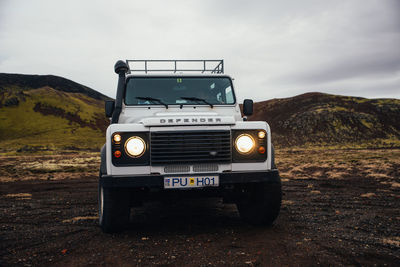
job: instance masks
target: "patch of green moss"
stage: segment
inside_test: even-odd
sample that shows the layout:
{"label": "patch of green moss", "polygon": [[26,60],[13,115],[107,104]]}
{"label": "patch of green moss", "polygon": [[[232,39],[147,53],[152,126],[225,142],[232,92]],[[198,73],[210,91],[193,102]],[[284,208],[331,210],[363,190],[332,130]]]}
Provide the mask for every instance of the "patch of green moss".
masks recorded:
{"label": "patch of green moss", "polygon": [[105,133],[99,129],[93,129],[68,120],[65,118],[51,114],[47,115],[34,111],[34,107],[38,102],[62,109],[63,111],[75,114],[85,121],[94,121],[98,115],[103,113],[103,102],[99,100],[95,100],[81,94],[73,93],[60,92],[50,88],[41,88],[24,92],[28,96],[16,106],[0,108],[0,149],[4,152],[21,149],[25,146],[43,146],[50,150],[56,150],[69,148],[88,149],[100,149],[101,145],[105,143]]}

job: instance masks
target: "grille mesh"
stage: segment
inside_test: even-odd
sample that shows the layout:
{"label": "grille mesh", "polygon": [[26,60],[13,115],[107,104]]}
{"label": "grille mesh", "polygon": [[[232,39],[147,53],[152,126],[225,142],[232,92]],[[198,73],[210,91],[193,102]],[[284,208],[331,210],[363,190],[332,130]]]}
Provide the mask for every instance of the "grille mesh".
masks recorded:
{"label": "grille mesh", "polygon": [[196,172],[203,172],[218,171],[218,165],[216,164],[202,164],[198,165],[193,165],[193,171]]}
{"label": "grille mesh", "polygon": [[183,131],[175,132],[151,132],[151,165],[158,165],[189,164],[204,163],[222,163],[231,161],[231,142],[230,131]]}
{"label": "grille mesh", "polygon": [[187,172],[190,172],[190,166],[188,165],[172,165],[164,167],[164,172],[167,173]]}

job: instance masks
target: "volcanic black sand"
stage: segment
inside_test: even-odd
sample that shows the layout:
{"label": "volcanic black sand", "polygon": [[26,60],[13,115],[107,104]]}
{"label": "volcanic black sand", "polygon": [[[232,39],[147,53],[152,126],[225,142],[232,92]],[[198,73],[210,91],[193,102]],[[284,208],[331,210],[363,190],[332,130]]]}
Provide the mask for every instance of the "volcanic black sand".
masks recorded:
{"label": "volcanic black sand", "polygon": [[[241,221],[234,205],[224,204],[218,199],[193,199],[170,203],[148,203],[143,207],[134,209],[129,227],[126,231],[116,234],[103,234],[97,224],[97,186],[96,167],[98,163],[98,155],[93,155],[90,162],[75,154],[33,157],[10,156],[1,158],[0,169],[0,266],[42,266],[46,265],[69,266],[105,265],[126,266],[136,265],[199,266],[272,266],[347,265],[364,266],[377,265],[400,266],[400,205],[399,150],[356,150],[352,151],[290,151],[278,152],[277,159],[282,176],[284,193],[281,213],[274,226],[268,228],[250,226]],[[65,168],[66,160],[73,162]],[[59,169],[57,161],[64,167]]]}

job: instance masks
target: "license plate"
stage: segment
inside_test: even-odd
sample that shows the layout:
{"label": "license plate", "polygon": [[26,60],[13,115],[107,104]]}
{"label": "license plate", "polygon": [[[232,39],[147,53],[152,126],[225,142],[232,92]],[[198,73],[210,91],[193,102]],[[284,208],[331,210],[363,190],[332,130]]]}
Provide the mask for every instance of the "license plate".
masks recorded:
{"label": "license plate", "polygon": [[211,187],[215,187],[219,186],[219,176],[195,176],[181,177],[177,176],[179,177],[165,177],[164,180],[164,188],[166,189],[187,188],[192,188]]}

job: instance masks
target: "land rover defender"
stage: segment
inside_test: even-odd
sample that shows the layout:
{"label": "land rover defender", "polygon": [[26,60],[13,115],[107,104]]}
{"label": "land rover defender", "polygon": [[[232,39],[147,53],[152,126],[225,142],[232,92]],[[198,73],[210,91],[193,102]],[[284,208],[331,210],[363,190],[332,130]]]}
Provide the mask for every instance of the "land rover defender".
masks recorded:
{"label": "land rover defender", "polygon": [[163,199],[186,199],[192,197],[221,197],[226,203],[236,203],[241,218],[248,223],[256,225],[271,225],[279,214],[282,194],[280,177],[274,162],[274,151],[271,142],[271,133],[269,125],[263,121],[247,121],[247,117],[253,114],[253,101],[248,99],[243,102],[243,117],[236,98],[232,78],[224,73],[224,60],[121,60],[116,63],[114,68],[119,77],[115,101],[106,101],[105,106],[106,115],[111,121],[106,133],[106,143],[101,150],[101,162],[99,178],[99,224],[104,232],[113,232],[121,230],[128,224],[131,207],[138,206],[147,201]]}

